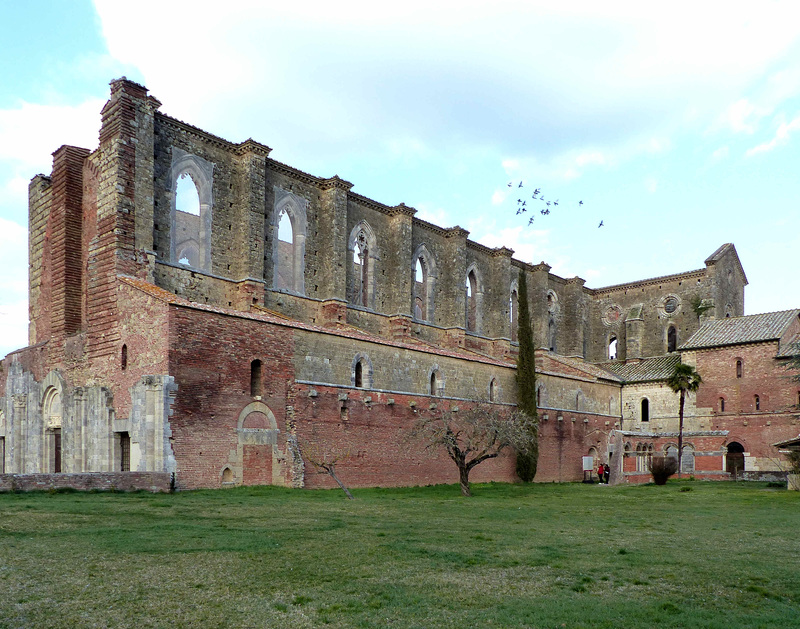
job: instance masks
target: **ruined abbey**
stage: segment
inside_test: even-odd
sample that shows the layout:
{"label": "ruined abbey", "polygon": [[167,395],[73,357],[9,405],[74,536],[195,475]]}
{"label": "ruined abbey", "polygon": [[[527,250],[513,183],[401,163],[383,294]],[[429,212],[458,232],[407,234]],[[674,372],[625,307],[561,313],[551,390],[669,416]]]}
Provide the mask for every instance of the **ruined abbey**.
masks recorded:
{"label": "ruined abbey", "polygon": [[[583,456],[611,462],[614,483],[647,480],[647,457],[676,448],[678,397],[663,383],[678,361],[695,365],[705,382],[687,404],[684,469],[698,477],[720,478],[777,471],[780,457],[773,444],[796,436],[800,389],[784,369],[800,337],[800,310],[743,317],[746,277],[732,243],[720,246],[694,271],[594,289],[578,277],[558,278],[544,262],[532,266],[513,257],[513,250],[478,245],[462,227],[440,227],[416,218],[413,207],[385,204],[354,193],[346,179],[311,175],[270,158],[270,148],[251,139],[235,144],[159,112],[160,103],[142,86],[122,78],[112,82],[95,150],[62,145],[54,154],[52,174],[35,176],[29,187],[29,345],[0,361],[0,486],[63,481],[78,486],[216,487],[255,483],[317,488],[330,482],[310,469],[298,443],[350,454],[339,470],[350,485],[411,485],[457,481],[455,465],[407,437],[418,417],[478,403],[512,407],[516,398],[515,377],[518,277],[526,273],[537,353],[540,459],[537,481],[581,480]],[[475,480],[515,480],[513,452],[475,468]]]}

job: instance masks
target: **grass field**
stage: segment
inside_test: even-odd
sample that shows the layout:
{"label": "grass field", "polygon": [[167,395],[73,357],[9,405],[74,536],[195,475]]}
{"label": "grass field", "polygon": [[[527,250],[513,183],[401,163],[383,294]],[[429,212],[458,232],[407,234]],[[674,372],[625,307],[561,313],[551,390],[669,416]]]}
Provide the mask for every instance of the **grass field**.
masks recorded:
{"label": "grass field", "polygon": [[800,495],[760,484],[683,482],[657,486],[612,487],[579,485],[474,485],[474,498],[462,498],[456,486],[355,491],[357,500],[347,501],[341,491],[302,491],[263,487],[160,495],[142,494],[0,494],[0,627],[604,627],[616,629],[643,627],[799,627],[800,615]]}

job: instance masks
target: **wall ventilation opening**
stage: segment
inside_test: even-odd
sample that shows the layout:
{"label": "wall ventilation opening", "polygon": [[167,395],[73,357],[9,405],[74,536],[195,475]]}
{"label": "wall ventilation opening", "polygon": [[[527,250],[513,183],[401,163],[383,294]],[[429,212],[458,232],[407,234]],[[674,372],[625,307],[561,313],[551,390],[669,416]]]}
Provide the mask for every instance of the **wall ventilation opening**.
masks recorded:
{"label": "wall ventilation opening", "polygon": [[258,397],[262,396],[262,362],[258,359],[251,361],[250,388],[250,395],[253,397]]}

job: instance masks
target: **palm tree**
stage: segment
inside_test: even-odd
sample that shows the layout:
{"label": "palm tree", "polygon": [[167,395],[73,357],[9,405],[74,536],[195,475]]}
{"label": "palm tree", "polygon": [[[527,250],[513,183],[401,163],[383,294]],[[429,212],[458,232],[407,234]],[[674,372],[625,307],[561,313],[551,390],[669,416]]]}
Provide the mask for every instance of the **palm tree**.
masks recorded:
{"label": "palm tree", "polygon": [[675,367],[675,369],[666,382],[673,392],[680,393],[679,418],[678,457],[678,477],[680,477],[681,469],[683,438],[683,428],[685,397],[687,392],[693,393],[697,391],[702,381],[700,374],[696,371],[694,367],[688,364],[678,363]]}

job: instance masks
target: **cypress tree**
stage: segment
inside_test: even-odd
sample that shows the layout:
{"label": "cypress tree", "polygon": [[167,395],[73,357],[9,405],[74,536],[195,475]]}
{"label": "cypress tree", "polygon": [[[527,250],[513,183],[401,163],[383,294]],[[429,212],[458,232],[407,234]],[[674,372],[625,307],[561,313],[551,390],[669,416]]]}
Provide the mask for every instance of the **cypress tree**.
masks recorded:
{"label": "cypress tree", "polygon": [[538,459],[538,417],[537,412],[535,358],[531,319],[528,301],[527,281],[525,271],[521,269],[519,273],[518,292],[518,331],[517,336],[519,347],[516,378],[518,395],[518,408],[530,419],[532,447],[528,453],[517,453],[516,471],[519,478],[525,482],[531,482],[536,474]]}

